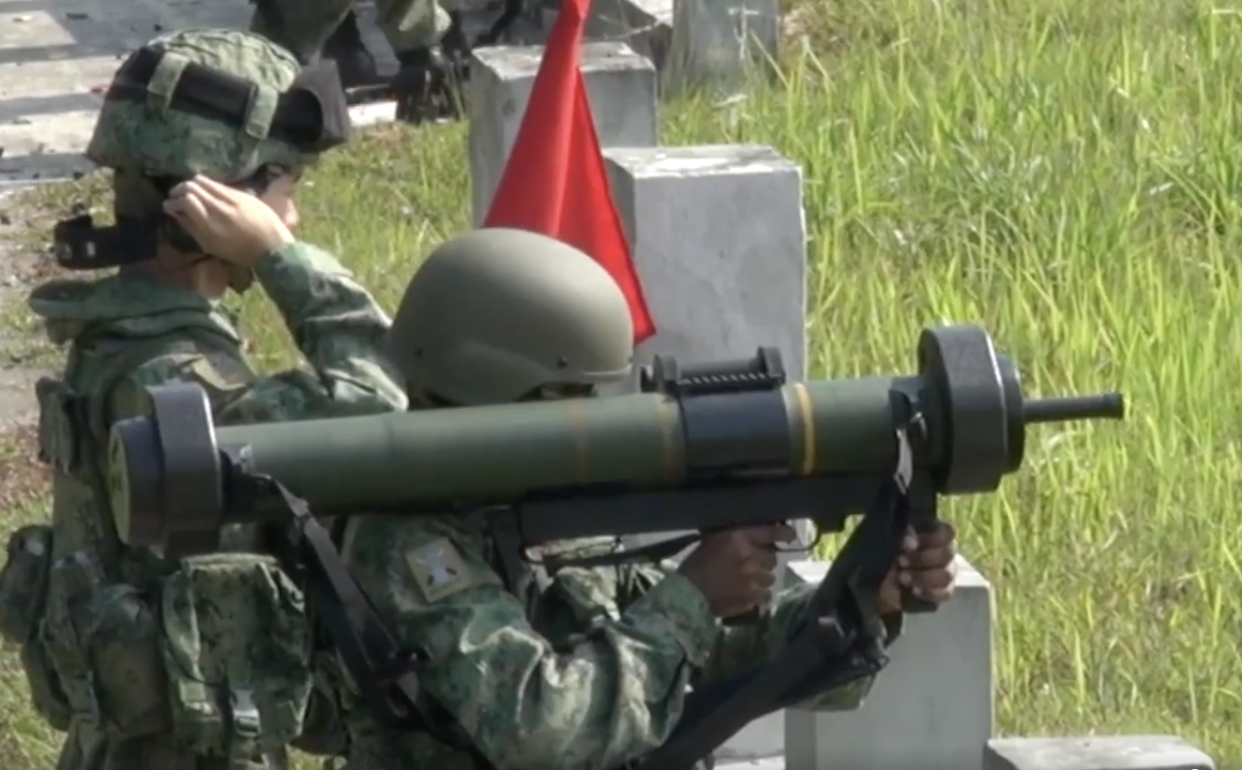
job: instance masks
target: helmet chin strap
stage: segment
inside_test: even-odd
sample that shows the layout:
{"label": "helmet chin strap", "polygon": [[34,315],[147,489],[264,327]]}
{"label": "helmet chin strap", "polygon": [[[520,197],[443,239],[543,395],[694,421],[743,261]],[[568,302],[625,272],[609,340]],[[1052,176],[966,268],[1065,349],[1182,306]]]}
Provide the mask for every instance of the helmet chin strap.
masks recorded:
{"label": "helmet chin strap", "polygon": [[245,268],[229,263],[230,273],[229,288],[239,295],[243,294],[251,288],[255,281],[255,272],[251,269]]}

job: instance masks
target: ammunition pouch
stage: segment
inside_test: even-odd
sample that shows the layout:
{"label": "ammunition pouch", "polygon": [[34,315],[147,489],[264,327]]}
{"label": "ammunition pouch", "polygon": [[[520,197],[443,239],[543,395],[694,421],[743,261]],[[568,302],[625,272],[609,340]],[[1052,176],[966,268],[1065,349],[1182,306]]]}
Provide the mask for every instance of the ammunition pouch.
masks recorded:
{"label": "ammunition pouch", "polygon": [[301,595],[269,557],[245,554],[221,554],[187,560],[150,595],[124,584],[105,585],[90,559],[80,552],[60,560],[51,571],[54,589],[42,638],[59,674],[73,711],[113,739],[128,739],[169,732],[189,751],[200,755],[227,756],[243,761],[265,753],[278,753],[300,734],[311,688],[309,628]]}
{"label": "ammunition pouch", "polygon": [[311,667],[312,638],[302,593],[282,571],[273,557],[248,554],[218,554],[184,560],[182,569],[164,581],[161,594],[162,651],[168,675],[171,712],[175,732],[194,752],[228,756],[241,760],[265,753],[277,753],[300,736],[312,690]]}
{"label": "ammunition pouch", "polygon": [[21,528],[11,535],[7,545],[7,559],[0,573],[0,638],[19,649],[20,661],[31,695],[32,704],[38,714],[56,730],[67,731],[70,719],[70,709],[58,676],[51,664],[39,632],[45,614],[52,554],[52,528],[41,525],[30,525]]}
{"label": "ammunition pouch", "polygon": [[167,731],[170,725],[164,692],[165,678],[159,654],[158,621],[145,594],[126,584],[108,584],[100,564],[85,552],[79,551],[57,560],[51,569],[48,606],[40,637],[57,672],[72,713],[110,738],[120,739],[135,738]]}
{"label": "ammunition pouch", "polygon": [[107,739],[120,741],[159,735],[169,736],[189,754],[236,759],[239,767],[265,756],[280,755],[300,733],[311,692],[311,630],[301,593],[271,557],[247,553],[221,553],[169,563],[120,543],[103,499],[95,416],[89,410],[100,398],[84,398],[56,379],[39,382],[41,457],[55,468],[55,520],[61,556],[53,559],[49,530],[45,549],[32,548],[33,540],[14,537],[9,550],[42,554],[44,560],[11,557],[0,581],[0,634],[30,637],[22,652],[33,691],[61,694],[39,710],[54,725],[67,726],[71,718],[90,725]]}

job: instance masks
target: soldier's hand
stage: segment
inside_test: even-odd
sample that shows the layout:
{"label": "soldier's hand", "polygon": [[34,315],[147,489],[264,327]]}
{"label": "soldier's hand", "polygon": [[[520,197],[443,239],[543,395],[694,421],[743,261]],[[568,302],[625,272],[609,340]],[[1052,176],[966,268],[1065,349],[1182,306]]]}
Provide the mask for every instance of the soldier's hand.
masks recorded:
{"label": "soldier's hand", "polygon": [[200,175],[174,186],[164,204],[165,211],[180,223],[208,254],[223,260],[247,267],[253,266],[260,257],[293,242],[294,238],[289,229],[275,212],[262,200],[249,193],[235,189]]}
{"label": "soldier's hand", "polygon": [[775,544],[795,540],[796,534],[790,526],[778,525],[733,530],[708,535],[682,563],[678,571],[698,587],[705,597],[715,616],[725,618],[741,615],[770,601],[776,578],[777,557]]}
{"label": "soldier's hand", "polygon": [[900,612],[902,605],[902,588],[909,589],[915,597],[939,604],[948,601],[954,592],[956,575],[956,562],[955,533],[951,525],[939,521],[936,527],[928,532],[917,534],[912,530],[908,531],[902,545],[902,551],[882,586],[879,597],[880,613],[887,614]]}

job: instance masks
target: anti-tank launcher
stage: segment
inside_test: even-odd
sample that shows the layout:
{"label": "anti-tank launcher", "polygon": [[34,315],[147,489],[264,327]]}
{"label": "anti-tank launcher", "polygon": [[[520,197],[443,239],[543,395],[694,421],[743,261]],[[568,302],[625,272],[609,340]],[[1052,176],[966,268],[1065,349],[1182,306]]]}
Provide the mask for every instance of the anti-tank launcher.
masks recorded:
{"label": "anti-tank launcher", "polygon": [[[673,739],[643,763],[644,770],[684,769],[754,719],[840,683],[878,671],[887,659],[864,629],[874,628],[874,595],[896,556],[905,530],[935,525],[939,496],[989,493],[1022,464],[1029,424],[1124,417],[1121,394],[1026,400],[1016,367],[977,326],[925,329],[917,345],[918,374],[787,383],[777,350],[764,349],[752,360],[692,367],[661,357],[642,374],[642,393],[615,397],[452,409],[215,429],[204,392],[190,385],[151,388],[149,415],[116,424],[110,444],[110,482],[114,516],[123,540],[176,556],[214,551],[223,524],[290,520],[292,501],[303,501],[317,517],[381,513],[406,516],[487,509],[491,523],[517,547],[576,537],[686,531],[704,532],[807,518],[822,532],[840,530],[852,514],[862,514],[783,654],[742,678],[695,690]],[[932,609],[910,599],[909,611]]]}

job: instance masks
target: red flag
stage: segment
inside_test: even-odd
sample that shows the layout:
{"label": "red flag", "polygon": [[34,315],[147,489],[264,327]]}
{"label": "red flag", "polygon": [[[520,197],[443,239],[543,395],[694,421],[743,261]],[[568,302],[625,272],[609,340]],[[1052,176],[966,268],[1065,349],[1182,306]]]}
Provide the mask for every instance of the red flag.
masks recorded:
{"label": "red flag", "polygon": [[655,329],[611,192],[579,62],[582,37],[591,0],[565,0],[551,32],[524,117],[484,226],[521,229],[551,236],[590,255],[613,276],[627,298],[633,320],[636,344],[654,336]]}

